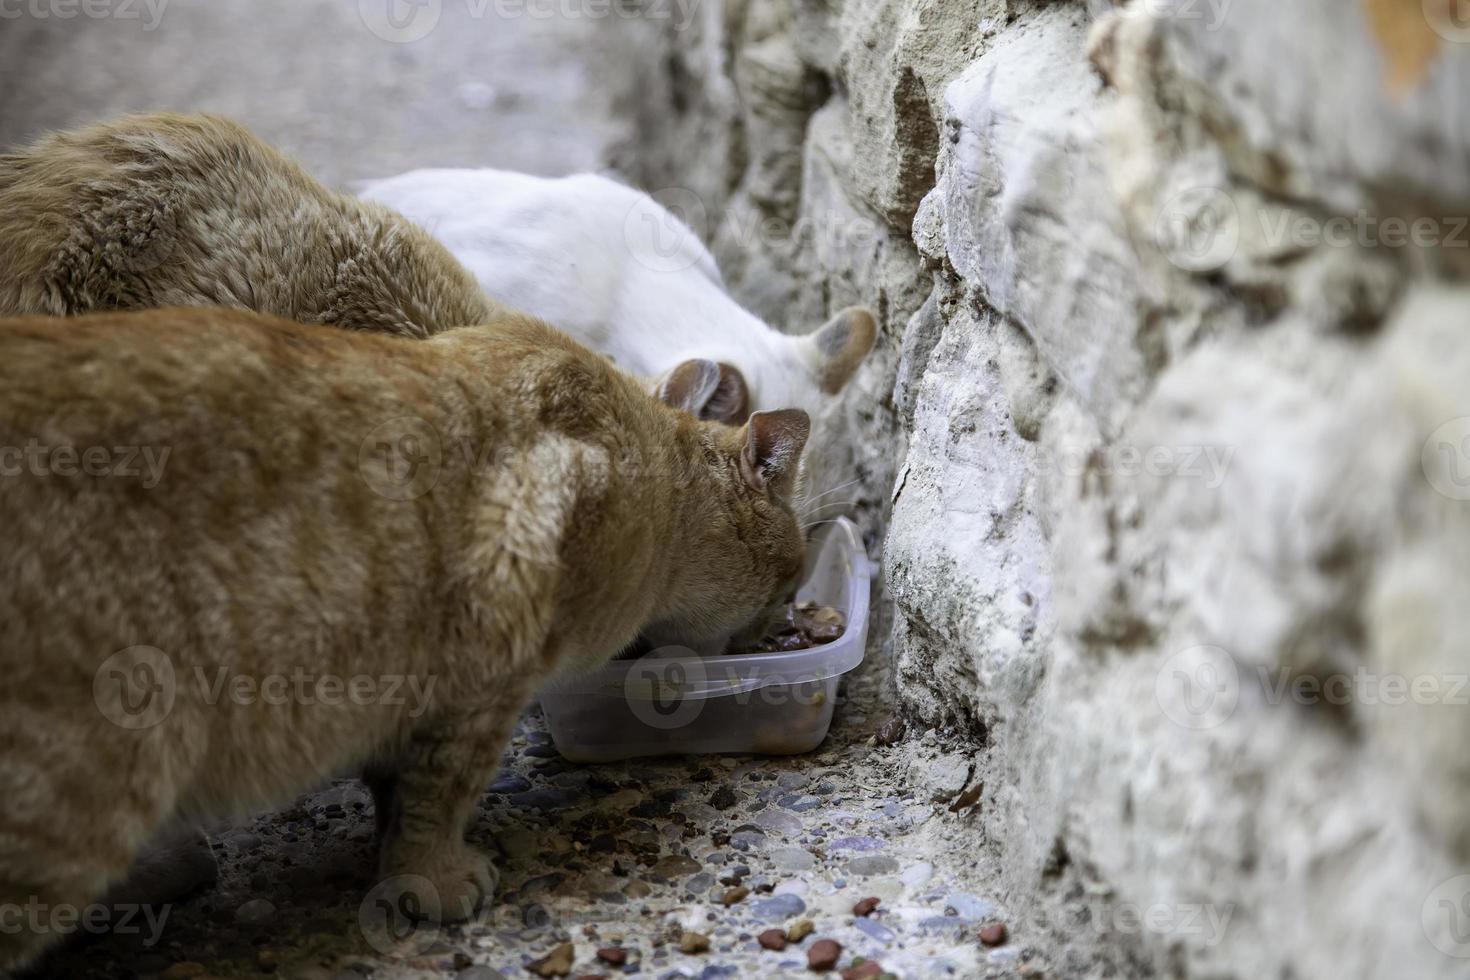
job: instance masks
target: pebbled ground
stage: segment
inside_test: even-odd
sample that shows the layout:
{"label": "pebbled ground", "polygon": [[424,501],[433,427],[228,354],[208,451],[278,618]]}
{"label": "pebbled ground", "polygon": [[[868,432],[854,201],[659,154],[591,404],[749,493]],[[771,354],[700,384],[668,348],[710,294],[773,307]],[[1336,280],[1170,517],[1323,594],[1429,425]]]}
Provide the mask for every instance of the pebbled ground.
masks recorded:
{"label": "pebbled ground", "polygon": [[[168,909],[161,941],[150,946],[145,935],[110,936],[70,948],[47,964],[48,977],[279,977],[294,980],[373,980],[534,978],[537,962],[570,943],[569,976],[720,977],[812,976],[807,955],[821,939],[840,942],[839,971],[873,961],[895,977],[1011,978],[1044,976],[1045,968],[1022,930],[994,948],[981,941],[982,927],[1006,921],[1003,909],[981,889],[977,849],[968,848],[967,771],[948,776],[934,763],[932,734],[879,745],[887,679],[880,649],[848,680],[829,739],[817,752],[797,758],[701,757],[579,767],[560,759],[534,708],[524,718],[469,837],[500,856],[501,894],[475,921],[445,928],[395,919],[393,936],[380,899],[399,902],[393,884],[374,880],[371,800],[355,781],[342,781],[248,824],[211,835],[223,871],[218,884]],[[805,919],[811,933],[780,951],[763,948],[757,937],[768,929],[788,930]],[[869,896],[880,901],[873,914],[855,916],[853,906]],[[612,946],[625,958],[617,967],[596,955]],[[924,772],[921,789],[908,782],[916,764]]]}

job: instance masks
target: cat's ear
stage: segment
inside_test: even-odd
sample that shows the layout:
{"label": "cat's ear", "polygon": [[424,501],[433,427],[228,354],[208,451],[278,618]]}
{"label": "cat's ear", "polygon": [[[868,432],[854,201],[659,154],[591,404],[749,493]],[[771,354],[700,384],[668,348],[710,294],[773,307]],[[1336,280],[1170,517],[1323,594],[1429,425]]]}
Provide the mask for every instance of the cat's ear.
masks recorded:
{"label": "cat's ear", "polygon": [[806,359],[813,367],[819,387],[827,394],[836,394],[845,386],[874,346],[877,333],[876,319],[869,309],[861,307],[850,307],[839,312],[826,324],[811,334],[800,339]]}
{"label": "cat's ear", "polygon": [[720,381],[720,367],[715,362],[703,359],[693,359],[682,362],[665,375],[655,386],[654,396],[664,403],[698,417],[703,407],[717,389]]}
{"label": "cat's ear", "polygon": [[662,401],[702,419],[734,424],[745,421],[749,413],[749,390],[743,375],[734,366],[693,358],[678,365],[656,386],[655,395]]}
{"label": "cat's ear", "polygon": [[801,456],[810,432],[810,421],[806,412],[800,409],[754,412],[745,428],[744,446],[741,459],[741,472],[749,484],[759,490],[774,489],[780,492],[787,492],[799,469]]}
{"label": "cat's ear", "polygon": [[700,413],[700,418],[732,424],[744,423],[749,416],[749,390],[743,374],[733,366],[722,362],[718,365],[721,379]]}

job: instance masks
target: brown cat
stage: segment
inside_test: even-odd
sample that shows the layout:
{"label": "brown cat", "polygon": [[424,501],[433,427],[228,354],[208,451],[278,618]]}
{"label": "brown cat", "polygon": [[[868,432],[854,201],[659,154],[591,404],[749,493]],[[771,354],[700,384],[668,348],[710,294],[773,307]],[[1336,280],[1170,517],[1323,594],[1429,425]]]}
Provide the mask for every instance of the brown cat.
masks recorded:
{"label": "brown cat", "polygon": [[[743,429],[703,421],[654,399],[605,360],[543,324],[516,316],[419,340],[322,328],[227,310],[168,310],[80,317],[0,320],[0,618],[7,627],[0,666],[0,903],[85,907],[125,873],[142,842],[171,823],[233,816],[287,800],[330,775],[366,765],[394,774],[377,789],[385,825],[379,872],[422,876],[424,914],[448,919],[470,915],[497,884],[493,864],[463,841],[465,826],[497,765],[510,727],[534,690],[555,671],[598,665],[650,627],[696,640],[741,629],[785,597],[801,566],[803,537],[788,504],[808,426],[802,411],[758,412]],[[54,934],[0,934],[0,970],[31,962]],[[700,379],[668,385],[673,401]]]}
{"label": "brown cat", "polygon": [[437,240],[390,209],[327,189],[291,160],[238,125],[215,116],[154,113],[49,135],[29,148],[0,159],[0,314],[73,315],[92,311],[180,306],[222,306],[273,314],[298,321],[422,337],[450,327],[487,322],[495,311],[473,278]]}

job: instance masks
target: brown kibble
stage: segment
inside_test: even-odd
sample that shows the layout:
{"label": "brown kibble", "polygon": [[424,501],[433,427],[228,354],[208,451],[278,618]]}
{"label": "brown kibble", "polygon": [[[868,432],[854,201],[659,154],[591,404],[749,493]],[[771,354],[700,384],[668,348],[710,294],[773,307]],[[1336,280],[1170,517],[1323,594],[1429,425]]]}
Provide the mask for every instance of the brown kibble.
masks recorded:
{"label": "brown kibble", "polygon": [[686,931],[680,936],[679,945],[681,952],[692,955],[707,952],[710,947],[710,940],[708,936],[697,932]]}
{"label": "brown kibble", "polygon": [[544,978],[555,977],[564,977],[570,975],[575,956],[575,949],[572,943],[563,943],[555,948],[546,956],[539,960],[533,961],[528,967],[531,971]]}
{"label": "brown kibble", "polygon": [[729,907],[743,900],[750,892],[749,888],[742,886],[738,886],[727,889],[724,893],[721,900],[723,905]]}
{"label": "brown kibble", "polygon": [[815,971],[822,972],[832,969],[836,964],[841,955],[842,947],[837,941],[829,939],[822,939],[813,943],[808,952],[808,969]]}
{"label": "brown kibble", "polygon": [[888,717],[880,727],[876,735],[877,744],[885,746],[895,745],[902,741],[906,733],[907,726],[903,717],[897,714],[893,714]]}
{"label": "brown kibble", "polygon": [[814,929],[814,925],[812,921],[808,919],[801,919],[789,926],[786,933],[786,938],[789,943],[798,943],[811,934]]}
{"label": "brown kibble", "polygon": [[612,946],[599,949],[596,953],[597,958],[610,965],[617,966],[623,965],[627,959],[627,951],[621,947]]}
{"label": "brown kibble", "polygon": [[842,980],[868,980],[883,974],[882,965],[873,960],[863,960],[841,971]]}
{"label": "brown kibble", "polygon": [[757,938],[759,944],[765,949],[777,951],[784,950],[787,944],[787,935],[781,928],[772,928],[761,932]]}
{"label": "brown kibble", "polygon": [[987,946],[992,947],[1003,945],[1008,940],[1008,930],[1005,924],[997,922],[987,925],[981,929],[979,936],[982,943]]}
{"label": "brown kibble", "polygon": [[877,897],[866,897],[855,903],[852,909],[853,915],[859,917],[866,917],[876,910],[879,905],[881,900]]}

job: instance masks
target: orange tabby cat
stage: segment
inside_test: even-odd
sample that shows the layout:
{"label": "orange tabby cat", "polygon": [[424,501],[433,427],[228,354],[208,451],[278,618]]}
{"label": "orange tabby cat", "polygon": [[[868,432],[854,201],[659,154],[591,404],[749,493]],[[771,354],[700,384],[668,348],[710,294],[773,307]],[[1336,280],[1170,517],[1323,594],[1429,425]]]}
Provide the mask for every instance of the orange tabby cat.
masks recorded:
{"label": "orange tabby cat", "polygon": [[[0,620],[6,624],[0,667],[0,903],[86,906],[126,872],[141,843],[167,825],[236,815],[287,800],[330,775],[367,764],[392,774],[379,798],[384,826],[379,871],[426,879],[425,914],[447,919],[470,915],[497,884],[493,864],[462,835],[515,719],[536,687],[556,671],[598,665],[650,627],[698,641],[740,629],[784,597],[802,565],[803,538],[788,505],[808,427],[802,411],[757,413],[742,430],[703,421],[655,400],[606,361],[544,325],[516,316],[419,340],[322,328],[220,309],[0,320]],[[52,935],[0,933],[0,970],[31,962]],[[674,401],[701,378],[666,385]]]}
{"label": "orange tabby cat", "polygon": [[222,306],[273,314],[299,321],[422,337],[450,327],[487,322],[495,311],[472,277],[438,241],[389,208],[329,190],[291,160],[234,122],[214,116],[152,113],[52,134],[23,150],[0,157],[0,314],[73,315],[90,311],[185,306]]}

